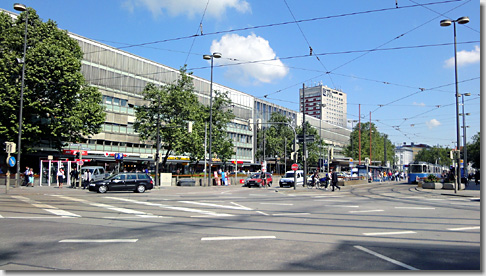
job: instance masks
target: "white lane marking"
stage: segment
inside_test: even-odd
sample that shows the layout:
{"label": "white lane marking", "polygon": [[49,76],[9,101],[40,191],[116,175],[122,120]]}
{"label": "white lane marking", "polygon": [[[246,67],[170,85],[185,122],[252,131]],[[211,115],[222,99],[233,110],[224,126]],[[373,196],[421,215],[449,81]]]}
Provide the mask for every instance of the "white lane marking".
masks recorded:
{"label": "white lane marking", "polygon": [[251,208],[243,206],[243,205],[233,202],[229,202],[232,204],[238,206],[242,208],[250,208],[248,209],[253,210]]}
{"label": "white lane marking", "polygon": [[188,212],[199,213],[204,215],[220,217],[227,216],[234,216],[230,214],[218,213],[215,212],[202,210],[189,208],[181,207],[177,207],[160,204],[157,203],[143,202],[130,199],[119,198],[111,197],[104,197],[106,198],[123,201],[131,202],[137,204],[145,205],[150,206],[154,206],[162,208],[175,210]]}
{"label": "white lane marking", "polygon": [[138,239],[95,239],[91,240],[87,239],[66,239],[64,240],[60,240],[59,243],[134,243],[138,241]]}
{"label": "white lane marking", "polygon": [[476,226],[474,227],[470,227],[454,228],[448,228],[447,230],[453,231],[457,231],[472,230],[480,229],[480,226]]}
{"label": "white lane marking", "polygon": [[0,218],[4,218],[1,214],[0,217]]}
{"label": "white lane marking", "polygon": [[326,205],[326,207],[336,207],[351,208],[359,208],[359,206],[355,205]]}
{"label": "white lane marking", "polygon": [[388,235],[393,235],[410,234],[416,234],[416,232],[412,231],[401,231],[397,232],[383,232],[367,233],[363,233],[363,235],[370,236]]}
{"label": "white lane marking", "polygon": [[432,207],[395,207],[395,209],[406,209],[421,210],[433,210],[436,208]]}
{"label": "white lane marking", "polygon": [[137,215],[138,216],[142,217],[143,216],[149,215],[150,216],[155,216],[152,214],[135,210],[125,208],[117,207],[111,205],[100,203],[91,202],[83,199],[80,199],[66,196],[58,195],[51,195],[68,200],[80,202],[93,206],[107,209],[115,211],[120,213]]}
{"label": "white lane marking", "polygon": [[192,204],[206,206],[214,207],[231,209],[242,210],[252,210],[252,209],[247,207],[241,206],[233,206],[223,205],[208,203],[199,202],[191,201],[178,201],[181,203]]}
{"label": "white lane marking", "polygon": [[446,199],[441,198],[425,198],[425,200],[436,201],[442,201]]}
{"label": "white lane marking", "polygon": [[342,196],[315,196],[315,198],[340,198],[344,196]]}
{"label": "white lane marking", "polygon": [[295,204],[289,203],[261,203],[259,204],[266,205],[277,205],[288,206],[292,206]]}
{"label": "white lane marking", "polygon": [[361,246],[355,245],[357,246],[353,246],[356,248],[370,254],[387,261],[400,266],[406,268],[410,270],[420,270],[414,267],[403,263],[378,253],[368,249]]}
{"label": "white lane marking", "polygon": [[78,217],[68,216],[70,217],[62,216],[38,216],[34,217],[3,217],[6,219],[59,219],[72,218],[76,218]]}
{"label": "white lane marking", "polygon": [[281,213],[279,214],[273,214],[273,216],[290,216],[305,215],[310,215],[310,213]]}
{"label": "white lane marking", "polygon": [[241,240],[260,239],[276,239],[276,236],[244,236],[240,237],[211,237],[201,238],[201,241],[213,241],[230,240]]}
{"label": "white lane marking", "polygon": [[56,215],[64,217],[81,217],[81,216],[68,211],[62,210],[56,207],[38,202],[34,200],[21,196],[12,196],[12,197],[32,205],[43,210],[53,214]]}
{"label": "white lane marking", "polygon": [[378,209],[376,210],[367,210],[351,211],[348,212],[352,213],[361,213],[376,212],[382,212],[385,210]]}
{"label": "white lane marking", "polygon": [[270,215],[266,213],[261,211],[256,211],[257,213],[267,216],[268,216]]}

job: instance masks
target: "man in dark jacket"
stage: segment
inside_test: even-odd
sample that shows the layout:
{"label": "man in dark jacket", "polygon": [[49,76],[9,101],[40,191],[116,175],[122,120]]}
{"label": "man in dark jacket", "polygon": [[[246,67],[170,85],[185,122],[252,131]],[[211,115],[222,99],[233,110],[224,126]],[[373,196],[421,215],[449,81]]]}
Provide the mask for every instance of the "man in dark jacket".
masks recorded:
{"label": "man in dark jacket", "polygon": [[335,189],[335,187],[340,190],[340,187],[336,184],[338,184],[338,177],[336,172],[334,171],[330,171],[332,172],[331,175],[332,181],[331,179],[332,191],[336,190]]}

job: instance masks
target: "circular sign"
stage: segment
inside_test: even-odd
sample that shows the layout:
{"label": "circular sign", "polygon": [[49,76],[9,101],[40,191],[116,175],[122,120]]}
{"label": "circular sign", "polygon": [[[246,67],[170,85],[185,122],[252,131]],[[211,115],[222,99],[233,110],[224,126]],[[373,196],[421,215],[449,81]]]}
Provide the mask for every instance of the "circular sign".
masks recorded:
{"label": "circular sign", "polygon": [[84,161],[80,160],[76,162],[78,164],[76,165],[82,166],[84,163]]}
{"label": "circular sign", "polygon": [[298,166],[299,168],[298,164],[292,164],[291,168],[293,168],[291,169],[295,171],[298,170]]}
{"label": "circular sign", "polygon": [[16,161],[15,157],[11,156],[13,157],[9,157],[7,160],[7,162],[10,167],[14,167],[16,163]]}

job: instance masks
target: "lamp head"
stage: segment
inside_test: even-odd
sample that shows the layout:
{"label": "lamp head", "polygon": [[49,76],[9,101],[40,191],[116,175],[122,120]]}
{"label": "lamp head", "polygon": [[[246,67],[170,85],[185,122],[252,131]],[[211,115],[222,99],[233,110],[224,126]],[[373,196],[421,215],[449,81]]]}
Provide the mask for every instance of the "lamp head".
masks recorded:
{"label": "lamp head", "polygon": [[446,20],[441,20],[440,22],[440,26],[445,27],[450,26],[452,23],[452,21],[448,19],[444,19]]}
{"label": "lamp head", "polygon": [[26,11],[26,9],[27,9],[25,5],[19,3],[15,3],[14,5],[14,9],[18,11]]}
{"label": "lamp head", "polygon": [[460,24],[466,24],[470,21],[468,17],[466,16],[462,17],[461,17],[456,20],[457,23]]}
{"label": "lamp head", "polygon": [[211,55],[203,55],[203,59],[208,60],[212,59],[211,58]]}
{"label": "lamp head", "polygon": [[464,96],[471,96],[471,93],[464,93]]}
{"label": "lamp head", "polygon": [[218,52],[214,52],[212,56],[215,58],[221,58],[222,56],[222,54]]}

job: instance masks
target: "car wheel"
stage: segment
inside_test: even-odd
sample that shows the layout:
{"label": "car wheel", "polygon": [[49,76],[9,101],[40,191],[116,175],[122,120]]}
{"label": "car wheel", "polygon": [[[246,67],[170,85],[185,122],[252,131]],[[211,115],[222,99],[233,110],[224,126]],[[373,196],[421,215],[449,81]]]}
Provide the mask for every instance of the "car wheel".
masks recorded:
{"label": "car wheel", "polygon": [[144,185],[138,185],[136,191],[136,192],[140,193],[144,193],[146,189]]}
{"label": "car wheel", "polygon": [[101,185],[98,187],[98,191],[99,193],[103,193],[107,192],[107,187],[105,185]]}

